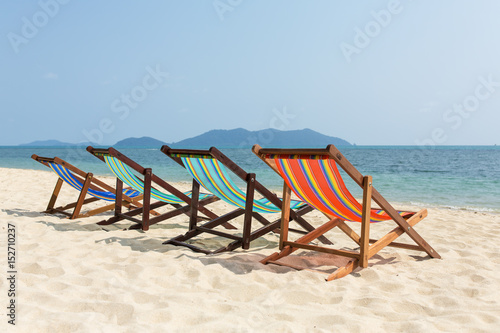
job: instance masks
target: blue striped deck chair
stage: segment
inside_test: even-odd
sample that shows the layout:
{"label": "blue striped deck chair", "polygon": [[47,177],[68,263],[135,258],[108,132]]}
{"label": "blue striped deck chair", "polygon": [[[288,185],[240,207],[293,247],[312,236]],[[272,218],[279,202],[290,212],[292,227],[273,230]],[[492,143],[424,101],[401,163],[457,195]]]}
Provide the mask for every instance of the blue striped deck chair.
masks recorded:
{"label": "blue striped deck chair", "polygon": [[[116,188],[122,188],[124,184],[139,192],[143,195],[143,207],[122,213],[119,206],[115,209],[114,216],[104,221],[99,222],[100,225],[108,225],[123,220],[128,220],[136,223],[130,228],[135,229],[140,228],[144,231],[148,230],[150,226],[170,218],[183,214],[198,219],[198,210],[205,215],[200,219],[211,219],[219,217],[205,207],[205,206],[219,199],[212,195],[199,193],[199,186],[193,182],[193,187],[192,191],[182,192],[170,184],[153,173],[151,168],[145,168],[115,149],[111,147],[107,149],[100,149],[89,146],[86,150],[105,163],[116,177]],[[151,218],[149,213],[153,210],[166,205],[172,206],[175,209]],[[195,207],[191,203],[191,197],[194,192],[199,199]],[[228,224],[225,224],[225,228],[235,228]],[[134,218],[137,215],[142,215],[141,219]],[[116,201],[121,200],[117,195]],[[154,188],[153,184],[158,187]],[[192,213],[196,210],[196,214]]]}
{"label": "blue striped deck chair", "polygon": [[[60,213],[67,216],[72,219],[91,216],[114,209],[116,203],[106,205],[81,213],[81,210],[84,205],[100,200],[108,202],[115,202],[116,196],[116,190],[112,187],[94,177],[92,173],[86,173],[78,168],[63,160],[57,157],[51,158],[41,157],[34,154],[30,157],[38,162],[50,168],[58,177],[57,182],[48,204],[47,209],[43,212],[48,214]],[[77,201],[58,207],[54,207],[63,183],[70,185],[80,193]],[[132,189],[124,189],[122,193],[122,199],[119,204],[129,207],[137,207],[141,206],[140,199],[142,197],[139,192]],[[66,211],[72,209],[71,213]],[[88,194],[89,198],[85,198]]]}
{"label": "blue striped deck chair", "polygon": [[[173,149],[165,145],[161,149],[161,151],[185,168],[197,183],[205,189],[236,209],[218,218],[199,226],[195,223],[191,224],[187,233],[176,237],[163,243],[181,246],[185,246],[195,251],[205,253],[216,253],[233,250],[239,247],[248,249],[251,241],[279,228],[279,220],[271,222],[261,214],[280,213],[282,200],[257,181],[255,173],[248,173],[217,149],[213,147],[207,150]],[[186,241],[202,233],[208,233],[218,236],[227,238],[233,241],[228,245],[214,251],[207,250],[186,242]],[[290,206],[289,212],[291,219],[296,221],[304,230],[309,231],[315,229],[301,217],[313,209],[302,201],[292,200]],[[235,219],[243,214],[243,225],[240,235],[220,231],[215,229],[222,223]],[[229,174],[234,174],[246,183],[246,192],[239,188]],[[252,231],[252,219],[255,219],[264,226]],[[320,239],[323,243],[332,244],[324,237]],[[255,198],[256,191],[263,198]],[[292,229],[297,232],[306,233],[303,230]]]}
{"label": "blue striped deck chair", "polygon": [[[414,226],[427,216],[427,210],[423,209],[418,212],[396,211],[378,191],[373,187],[372,176],[363,176],[334,145],[330,145],[323,149],[264,149],[255,144],[252,151],[284,179],[284,194],[288,199],[291,192],[323,213],[330,220],[308,234],[295,241],[288,241],[288,217],[282,214],[280,234],[280,250],[260,261],[265,264],[270,263],[289,266],[297,268],[279,260],[299,249],[311,250],[347,258],[346,264],[342,265],[328,276],[328,281],[344,277],[358,267],[364,268],[368,267],[368,260],[375,255],[382,249],[388,246],[426,252],[431,258],[440,258],[438,253],[415,231]],[[322,234],[336,227],[341,230],[359,246],[359,250],[335,249],[308,244]],[[370,238],[370,225],[385,221],[394,221],[397,227],[378,240]],[[359,186],[363,189],[362,202],[358,202],[350,192],[344,182],[338,166]],[[403,233],[407,234],[417,245],[393,242]],[[360,235],[344,222],[360,222]],[[378,204],[377,208],[370,207],[372,200]],[[291,204],[286,201],[285,206]]]}

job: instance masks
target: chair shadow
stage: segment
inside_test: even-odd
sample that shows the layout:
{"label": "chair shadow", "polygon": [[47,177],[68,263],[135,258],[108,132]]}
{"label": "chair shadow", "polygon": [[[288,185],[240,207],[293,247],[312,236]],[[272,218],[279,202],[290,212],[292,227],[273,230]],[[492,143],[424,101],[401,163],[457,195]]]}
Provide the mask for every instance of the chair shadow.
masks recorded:
{"label": "chair shadow", "polygon": [[[163,243],[166,239],[148,238],[146,232],[143,236],[128,238],[124,238],[115,236],[109,237],[96,241],[96,243],[117,243],[122,246],[129,247],[132,251],[143,252],[152,252],[165,253],[177,250],[182,252],[175,258],[185,257],[194,260],[199,260],[204,266],[213,265],[218,265],[232,272],[237,275],[247,274],[255,270],[264,270],[283,273],[294,271],[294,269],[279,266],[273,267],[261,264],[259,261],[263,259],[265,255],[256,252],[262,250],[262,246],[247,250],[238,249],[232,252],[224,252],[217,254],[211,254],[207,255],[194,252],[187,248],[181,246],[165,245]],[[268,242],[265,247],[273,250],[277,248],[278,242]],[[211,242],[211,238],[204,238],[203,241],[207,242]]]}
{"label": "chair shadow", "polygon": [[4,212],[9,215],[13,215],[13,217],[28,217],[32,218],[37,217],[47,216],[48,214],[41,213],[23,209],[3,209],[0,211]]}
{"label": "chair shadow", "polygon": [[103,243],[107,244],[116,243],[120,244],[121,246],[128,247],[133,251],[140,252],[157,252],[162,253],[167,252],[166,246],[162,244],[163,240],[151,238],[147,237],[146,233],[142,232],[143,236],[134,237],[130,238],[125,238],[114,236],[101,239],[94,242],[97,243]]}
{"label": "chair shadow", "polygon": [[[208,256],[204,258],[196,258],[205,265],[209,265],[216,264],[232,272],[237,275],[247,274],[254,270],[263,270],[279,274],[285,274],[290,272],[297,271],[297,269],[285,265],[269,264],[266,265],[259,262],[267,256],[259,253],[240,253],[232,255],[230,258],[220,258]],[[313,252],[294,254],[280,260],[281,262],[292,265],[303,270],[312,271],[329,275],[347,263],[348,259],[344,257],[328,254]],[[391,264],[396,258],[385,258],[374,256],[368,267],[383,264]],[[357,268],[351,275],[359,276],[358,272],[361,268]]]}
{"label": "chair shadow", "polygon": [[[106,220],[113,216],[108,211],[100,214],[89,217],[83,217],[72,220],[65,215],[56,213],[54,214],[32,211],[24,209],[2,209],[1,211],[12,217],[25,217],[39,220],[34,221],[34,223],[40,223],[51,227],[58,231],[96,231],[100,230],[107,231],[118,231],[118,230],[143,233],[142,229],[131,229],[131,227],[135,225],[134,223],[126,220],[116,223],[107,225],[98,225],[97,223]],[[154,225],[150,228],[173,229],[187,227],[187,223],[183,224],[176,222],[174,223],[166,221]],[[56,223],[42,220],[44,217],[57,218],[62,222],[60,223]],[[90,223],[89,219],[93,219],[94,221]]]}
{"label": "chair shadow", "polygon": [[[44,224],[45,225],[51,227],[55,230],[60,231],[91,231],[102,230],[103,228],[94,223],[86,223],[80,219],[71,220],[66,216],[62,214],[51,214],[40,212],[36,212],[23,209],[4,209],[2,211],[13,217],[25,217],[34,219],[34,223]],[[44,217],[58,218],[62,223],[57,223],[43,220]]]}
{"label": "chair shadow", "polygon": [[[137,232],[137,237],[127,237],[111,236],[94,241],[98,243],[117,243],[134,251],[141,252],[151,252],[166,253],[175,249],[184,251],[178,257],[182,256],[199,261],[204,265],[217,265],[237,275],[244,275],[254,271],[268,271],[279,274],[284,274],[297,270],[290,267],[271,264],[266,265],[259,263],[265,257],[278,249],[278,241],[262,240],[255,247],[255,241],[249,250],[238,249],[234,251],[208,255],[196,254],[187,248],[162,244],[167,238],[163,239],[147,237],[147,233],[139,229],[129,230],[130,224],[116,224],[101,226],[94,223],[88,223],[79,219],[73,220],[65,219],[68,223],[56,223],[37,219],[35,223],[40,223],[59,231],[85,231],[89,232],[102,231],[112,231]],[[306,270],[311,270],[326,274],[330,274],[346,263],[346,258],[324,253],[305,251],[298,252],[280,260],[281,261]],[[7,214],[14,217],[27,217],[36,219],[46,216],[54,217],[60,215],[47,214],[21,209],[1,209]],[[400,262],[394,257],[385,258],[377,254],[370,260],[369,267],[381,265],[394,264]],[[164,229],[187,228],[186,224],[164,222],[152,227]],[[218,236],[202,238],[194,241],[209,244],[217,241]],[[425,255],[410,255],[415,261],[426,261],[429,257]],[[268,254],[261,254],[262,249],[270,249]],[[360,276],[358,268],[351,275]]]}
{"label": "chair shadow", "polygon": [[[285,274],[294,271],[298,271],[295,268],[273,264],[264,265],[259,262],[267,256],[261,253],[256,253],[259,249],[252,251],[251,249],[246,252],[233,252],[230,257],[224,254],[216,255],[210,255],[203,257],[199,257],[187,256],[193,259],[198,260],[206,266],[215,264],[238,275],[248,274],[254,270],[264,270],[279,274]],[[325,277],[331,274],[339,268],[347,264],[350,258],[330,254],[307,251],[296,251],[300,253],[291,255],[280,260],[280,262],[286,263],[304,270],[312,271],[325,274]],[[369,263],[368,268],[379,266],[399,264],[401,261],[394,256],[384,257],[378,254],[371,258]],[[411,256],[416,260],[423,261],[431,258],[423,254],[423,256]],[[359,267],[350,274],[357,277],[361,276],[359,272],[363,269]],[[277,250],[278,244],[277,241],[273,247],[270,243],[268,248],[272,250]]]}

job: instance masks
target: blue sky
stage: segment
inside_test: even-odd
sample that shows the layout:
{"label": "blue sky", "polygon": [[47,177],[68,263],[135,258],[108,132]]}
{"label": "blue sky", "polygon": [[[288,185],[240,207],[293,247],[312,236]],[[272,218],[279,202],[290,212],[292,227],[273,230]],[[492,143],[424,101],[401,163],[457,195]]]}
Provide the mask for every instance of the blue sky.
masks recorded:
{"label": "blue sky", "polygon": [[500,144],[500,19],[500,1],[490,0],[407,1],[255,0],[99,1],[42,0],[38,1],[2,1],[0,5],[1,115],[0,145],[13,145],[39,140],[55,139],[67,142],[95,141],[108,145],[127,137],[149,136],[168,142],[174,142],[214,129],[244,128],[254,130],[272,127],[284,130],[308,128],[361,145],[467,144],[480,145]]}

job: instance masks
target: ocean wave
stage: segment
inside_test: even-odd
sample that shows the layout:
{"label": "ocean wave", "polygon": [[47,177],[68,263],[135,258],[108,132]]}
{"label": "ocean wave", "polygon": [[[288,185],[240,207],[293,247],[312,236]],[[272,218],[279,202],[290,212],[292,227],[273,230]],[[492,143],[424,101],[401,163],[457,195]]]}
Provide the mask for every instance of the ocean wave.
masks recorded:
{"label": "ocean wave", "polygon": [[500,214],[500,209],[493,208],[489,207],[485,207],[465,206],[452,205],[440,204],[433,204],[418,202],[411,202],[409,203],[413,206],[423,207],[434,208],[444,209],[457,210],[474,212],[489,213],[493,213]]}
{"label": "ocean wave", "polygon": [[449,171],[441,170],[420,170],[416,169],[411,171],[414,171],[412,172],[419,173],[449,173]]}

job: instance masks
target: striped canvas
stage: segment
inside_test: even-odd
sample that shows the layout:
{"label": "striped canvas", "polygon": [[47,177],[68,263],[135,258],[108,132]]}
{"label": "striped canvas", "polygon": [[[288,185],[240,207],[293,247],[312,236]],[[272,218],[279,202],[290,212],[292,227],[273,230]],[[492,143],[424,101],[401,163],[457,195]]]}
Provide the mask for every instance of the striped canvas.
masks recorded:
{"label": "striped canvas", "polygon": [[[83,185],[75,176],[71,171],[63,166],[56,163],[48,162],[50,168],[64,181],[79,191],[82,191]],[[107,191],[100,191],[90,188],[86,191],[90,195],[106,201],[115,201],[115,194]],[[122,190],[125,195],[131,198],[137,197],[140,193],[134,190],[128,189]]]}
{"label": "striped canvas", "polygon": [[[102,155],[104,158],[106,163],[111,170],[121,181],[140,193],[144,193],[144,182],[137,177],[133,173],[128,166],[124,164],[118,159],[114,157],[107,155]],[[177,204],[186,203],[175,195],[164,193],[152,187],[151,190],[151,197],[157,200],[173,204]],[[205,198],[209,196],[209,194],[200,193],[199,198],[200,200]],[[192,193],[189,191],[184,193],[186,196],[191,197]]]}
{"label": "striped canvas", "polygon": [[[326,214],[335,216],[346,221],[354,221],[361,222],[362,214],[362,206],[352,195],[348,190],[343,181],[336,164],[332,159],[320,157],[311,158],[307,156],[291,156],[274,155],[265,157],[273,159],[280,174],[291,189],[299,198],[322,212]],[[378,222],[392,219],[385,212],[377,209],[372,209],[371,214],[371,222]],[[412,212],[399,212],[401,216],[412,215]]]}
{"label": "striped canvas", "polygon": [[[233,181],[229,175],[228,171],[225,166],[218,162],[218,160],[213,158],[197,158],[189,156],[181,156],[181,160],[188,171],[199,184],[222,200],[230,204],[238,207],[244,209],[246,201],[246,194]],[[253,206],[253,211],[263,213],[274,213],[282,211],[267,199],[262,199],[254,199]],[[292,200],[291,205],[291,209],[300,208],[306,204],[300,201]]]}

